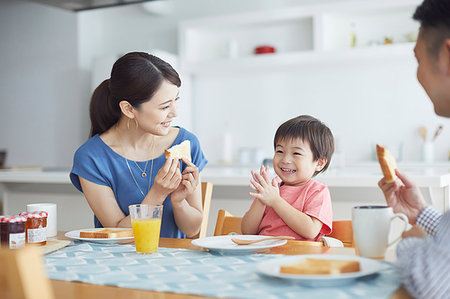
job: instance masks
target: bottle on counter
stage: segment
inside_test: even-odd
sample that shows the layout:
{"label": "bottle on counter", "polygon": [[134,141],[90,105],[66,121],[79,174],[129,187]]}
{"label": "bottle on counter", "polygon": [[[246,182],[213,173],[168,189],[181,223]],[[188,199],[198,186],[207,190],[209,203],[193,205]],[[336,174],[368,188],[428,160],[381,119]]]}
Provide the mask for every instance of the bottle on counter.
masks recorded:
{"label": "bottle on counter", "polygon": [[350,25],[350,47],[353,48],[357,46],[357,38],[356,29],[356,25],[353,21]]}
{"label": "bottle on counter", "polygon": [[9,214],[4,216],[0,216],[0,238],[1,246],[12,249],[20,248],[25,246],[25,232],[26,218],[22,216],[16,215],[10,216]]}

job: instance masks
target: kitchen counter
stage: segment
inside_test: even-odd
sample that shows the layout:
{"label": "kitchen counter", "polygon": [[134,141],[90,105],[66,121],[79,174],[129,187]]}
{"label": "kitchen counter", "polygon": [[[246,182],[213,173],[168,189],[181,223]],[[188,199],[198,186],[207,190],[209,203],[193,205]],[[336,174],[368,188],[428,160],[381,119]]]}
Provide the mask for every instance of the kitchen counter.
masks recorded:
{"label": "kitchen counter", "polygon": [[[4,214],[13,214],[18,213],[26,209],[26,204],[40,202],[56,202],[58,209],[58,230],[69,230],[93,227],[93,214],[82,193],[75,189],[72,185],[69,178],[70,169],[45,169],[38,169],[0,170],[0,183],[3,193],[1,197]],[[327,184],[331,194],[335,219],[351,219],[351,207],[358,205],[385,205],[384,197],[376,184],[382,176],[380,168],[376,162],[369,162],[338,169],[330,169],[314,178]],[[258,169],[257,165],[250,167],[215,165],[211,164],[205,168],[201,175],[203,181],[208,181],[214,184],[213,194],[208,227],[208,231],[211,235],[215,224],[218,209],[226,209],[236,216],[242,216],[252,203],[252,198],[248,195],[250,174],[251,169]],[[445,211],[449,209],[450,164],[445,163],[432,165],[417,163],[402,163],[398,166],[419,186],[426,200],[438,210]]]}
{"label": "kitchen counter", "polygon": [[[376,187],[378,182],[382,176],[381,170],[376,162],[370,162],[361,164],[351,165],[345,168],[329,169],[323,174],[319,174],[315,179],[323,182],[330,187]],[[412,163],[399,164],[399,168],[405,173],[420,187],[444,187],[450,185],[450,164],[445,163],[439,164],[434,164]],[[6,170],[0,170],[0,183],[42,183],[65,184],[71,184],[69,177],[70,169],[41,169],[37,168],[24,170],[18,169]],[[216,186],[248,186],[250,178],[250,171],[258,169],[256,165],[254,167],[244,166],[209,165],[201,172],[202,180],[211,182]]]}

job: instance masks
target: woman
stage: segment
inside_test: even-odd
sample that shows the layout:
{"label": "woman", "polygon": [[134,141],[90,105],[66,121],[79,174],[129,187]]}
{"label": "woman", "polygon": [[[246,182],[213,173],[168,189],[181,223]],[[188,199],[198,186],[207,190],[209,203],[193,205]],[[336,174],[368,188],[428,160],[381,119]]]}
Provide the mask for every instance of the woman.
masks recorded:
{"label": "woman", "polygon": [[[111,72],[111,78],[104,81],[94,91],[90,105],[91,130],[90,139],[76,151],[70,178],[75,187],[83,193],[95,215],[95,227],[131,227],[128,205],[136,204],[164,205],[160,237],[183,238],[193,236],[199,232],[202,216],[201,189],[199,172],[207,163],[196,136],[181,127],[172,127],[171,122],[177,115],[177,103],[181,82],[178,74],[169,64],[152,55],[140,52],[133,52],[125,55],[116,61]],[[164,150],[185,140],[190,140],[192,161],[165,158]]]}

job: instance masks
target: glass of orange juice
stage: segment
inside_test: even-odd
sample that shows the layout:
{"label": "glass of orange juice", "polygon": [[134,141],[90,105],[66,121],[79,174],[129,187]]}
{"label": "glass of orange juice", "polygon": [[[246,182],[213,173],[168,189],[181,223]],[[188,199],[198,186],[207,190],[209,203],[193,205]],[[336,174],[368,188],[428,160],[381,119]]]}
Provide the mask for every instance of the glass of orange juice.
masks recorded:
{"label": "glass of orange juice", "polygon": [[136,252],[142,254],[149,254],[157,251],[159,243],[160,232],[163,207],[162,205],[156,205],[138,204],[136,205],[130,205],[129,208],[136,249]]}

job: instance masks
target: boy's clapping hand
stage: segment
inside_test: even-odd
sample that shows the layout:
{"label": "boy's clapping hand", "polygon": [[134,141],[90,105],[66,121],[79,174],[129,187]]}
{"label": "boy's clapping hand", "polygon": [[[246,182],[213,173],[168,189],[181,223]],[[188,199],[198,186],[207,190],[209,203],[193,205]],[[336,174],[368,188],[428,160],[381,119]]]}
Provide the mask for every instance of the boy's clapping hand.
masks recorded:
{"label": "boy's clapping hand", "polygon": [[274,204],[273,203],[279,200],[282,200],[279,193],[278,182],[277,178],[270,179],[269,167],[264,168],[264,166],[261,166],[260,173],[255,172],[251,171],[252,175],[252,179],[250,181],[250,187],[257,192],[250,192],[249,194],[254,197],[260,200],[264,204],[270,207]]}

